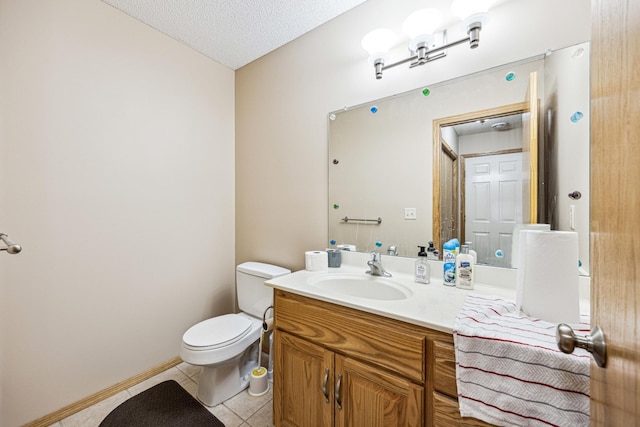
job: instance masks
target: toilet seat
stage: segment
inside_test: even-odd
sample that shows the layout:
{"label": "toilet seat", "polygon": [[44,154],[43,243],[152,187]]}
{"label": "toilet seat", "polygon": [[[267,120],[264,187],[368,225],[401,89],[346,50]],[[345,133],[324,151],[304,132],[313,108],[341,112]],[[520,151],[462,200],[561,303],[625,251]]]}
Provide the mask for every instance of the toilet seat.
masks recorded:
{"label": "toilet seat", "polygon": [[195,351],[202,351],[215,349],[229,346],[240,340],[248,334],[252,328],[253,322],[246,317],[235,314],[228,314],[208,319],[203,321],[193,326],[184,333],[183,338],[183,344],[187,349]]}

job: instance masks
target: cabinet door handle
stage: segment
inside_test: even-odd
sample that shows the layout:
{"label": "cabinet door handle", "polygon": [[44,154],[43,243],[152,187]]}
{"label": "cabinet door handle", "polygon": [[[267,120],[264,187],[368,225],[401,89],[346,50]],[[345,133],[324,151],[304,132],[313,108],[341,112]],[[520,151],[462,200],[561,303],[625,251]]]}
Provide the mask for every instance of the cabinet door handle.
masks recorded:
{"label": "cabinet door handle", "polygon": [[329,395],[327,389],[327,385],[329,377],[329,368],[325,368],[325,375],[323,381],[322,387],[322,391],[324,395],[326,403],[329,403]]}
{"label": "cabinet door handle", "polygon": [[335,395],[335,399],[337,403],[339,411],[340,410],[342,410],[342,406],[340,394],[341,390],[341,388],[342,374],[338,374],[338,378],[336,386]]}

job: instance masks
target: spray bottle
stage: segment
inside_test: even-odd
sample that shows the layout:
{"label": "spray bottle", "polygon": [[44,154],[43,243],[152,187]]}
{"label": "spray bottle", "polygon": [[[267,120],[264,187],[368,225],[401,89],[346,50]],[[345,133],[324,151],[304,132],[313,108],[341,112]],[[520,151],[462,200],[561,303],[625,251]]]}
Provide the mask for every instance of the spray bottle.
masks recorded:
{"label": "spray bottle", "polygon": [[443,245],[443,284],[447,286],[455,286],[456,280],[456,258],[458,251],[459,243],[457,239],[451,239]]}

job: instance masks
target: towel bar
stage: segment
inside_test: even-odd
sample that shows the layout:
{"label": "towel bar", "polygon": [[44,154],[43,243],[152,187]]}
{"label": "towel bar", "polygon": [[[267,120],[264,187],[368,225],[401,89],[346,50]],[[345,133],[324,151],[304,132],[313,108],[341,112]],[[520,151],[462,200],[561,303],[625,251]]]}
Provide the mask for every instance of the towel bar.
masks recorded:
{"label": "towel bar", "polygon": [[341,219],[344,223],[351,223],[349,222],[356,223],[374,223],[381,224],[382,220],[381,216],[376,219],[360,219],[350,218],[346,216],[345,217]]}

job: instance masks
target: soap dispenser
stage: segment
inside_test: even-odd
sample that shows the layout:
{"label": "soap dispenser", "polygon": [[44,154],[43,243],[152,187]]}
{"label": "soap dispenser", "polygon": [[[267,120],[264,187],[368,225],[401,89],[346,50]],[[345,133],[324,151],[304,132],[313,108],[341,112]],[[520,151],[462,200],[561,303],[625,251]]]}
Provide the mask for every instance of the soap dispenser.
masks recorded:
{"label": "soap dispenser", "polygon": [[419,250],[418,257],[415,262],[415,282],[419,283],[430,284],[430,267],[429,263],[427,259],[428,255],[425,250],[425,246],[418,246]]}
{"label": "soap dispenser", "polygon": [[434,245],[434,241],[430,241],[428,242],[427,255],[427,259],[429,260],[433,260],[437,261],[438,259],[438,252]]}

